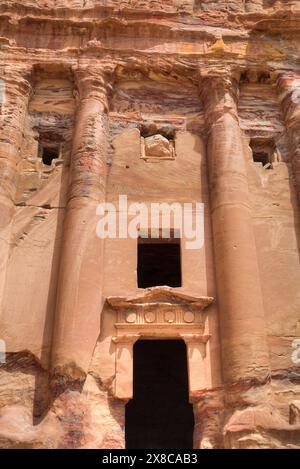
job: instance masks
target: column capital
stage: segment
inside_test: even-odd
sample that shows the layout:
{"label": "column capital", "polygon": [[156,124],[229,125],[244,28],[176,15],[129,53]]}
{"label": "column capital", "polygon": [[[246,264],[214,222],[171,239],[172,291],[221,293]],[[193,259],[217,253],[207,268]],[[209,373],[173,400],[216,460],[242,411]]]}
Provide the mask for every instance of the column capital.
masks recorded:
{"label": "column capital", "polygon": [[205,345],[208,341],[210,339],[211,335],[206,334],[188,333],[184,333],[180,334],[180,336],[184,341],[187,344],[196,343]]}
{"label": "column capital", "polygon": [[287,127],[290,128],[300,127],[300,73],[292,71],[280,71],[277,76],[277,85],[278,93]]}
{"label": "column capital", "polygon": [[213,67],[200,67],[199,70],[200,84],[204,83],[208,86],[224,88],[225,90],[230,88],[234,85],[239,83],[241,71],[237,68],[229,67],[220,68],[216,67],[212,68]]}
{"label": "column capital", "polygon": [[72,68],[77,89],[77,98],[80,100],[91,99],[100,101],[106,111],[108,110],[108,97],[112,87],[114,75],[114,66],[105,64],[97,64],[95,65],[77,65]]}
{"label": "column capital", "polygon": [[231,68],[222,70],[217,68],[213,69],[209,68],[202,68],[199,72],[200,77],[199,86],[200,95],[204,108],[207,125],[210,125],[218,120],[222,116],[225,114],[231,114],[237,121],[237,105],[239,90],[240,71]]}
{"label": "column capital", "polygon": [[295,87],[299,81],[300,79],[300,72],[287,70],[278,70],[276,74],[278,84],[286,87],[291,89]]}
{"label": "column capital", "polygon": [[[277,74],[277,87],[279,91],[281,101],[288,97],[290,95],[292,101],[297,101],[296,104],[300,104],[300,72],[288,71],[282,71]],[[297,96],[293,96],[293,95],[298,94]]]}

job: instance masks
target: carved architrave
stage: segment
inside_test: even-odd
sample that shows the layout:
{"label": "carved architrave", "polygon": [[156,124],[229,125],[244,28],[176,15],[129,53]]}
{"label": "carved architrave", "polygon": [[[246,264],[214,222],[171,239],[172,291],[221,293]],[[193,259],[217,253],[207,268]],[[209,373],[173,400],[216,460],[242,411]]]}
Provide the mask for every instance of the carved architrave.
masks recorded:
{"label": "carved architrave", "polygon": [[155,287],[145,290],[141,295],[130,297],[108,297],[107,302],[117,313],[116,334],[112,339],[116,346],[116,377],[115,394],[117,398],[128,399],[132,398],[133,350],[133,345],[139,338],[158,339],[173,339],[180,338],[184,340],[187,346],[190,395],[205,386],[205,379],[204,360],[206,353],[206,346],[209,336],[204,334],[205,324],[205,314],[203,310],[213,302],[213,297],[196,297],[188,295],[169,287]]}

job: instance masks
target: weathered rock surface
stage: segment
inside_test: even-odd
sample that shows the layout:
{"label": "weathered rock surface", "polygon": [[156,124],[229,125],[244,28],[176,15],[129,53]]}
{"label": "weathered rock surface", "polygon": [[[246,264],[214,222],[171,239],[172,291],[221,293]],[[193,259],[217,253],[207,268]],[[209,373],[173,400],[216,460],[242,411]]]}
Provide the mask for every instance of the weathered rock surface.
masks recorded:
{"label": "weathered rock surface", "polygon": [[[300,272],[299,249],[300,223],[300,68],[299,55],[300,1],[233,0],[229,1],[187,0],[150,1],[142,0],[107,1],[95,0],[7,0],[0,3],[0,337],[6,349],[6,363],[0,363],[0,447],[9,448],[124,448],[125,401],[115,397],[117,351],[115,312],[105,299],[112,297],[136,298],[141,292],[136,283],[136,239],[100,239],[96,238],[96,207],[101,201],[116,202],[120,194],[127,194],[129,202],[203,202],[205,222],[204,247],[196,251],[182,250],[182,295],[215,298],[205,317],[204,342],[194,353],[201,369],[198,390],[189,393],[195,416],[194,448],[300,448]],[[129,364],[133,349],[125,346]]]}

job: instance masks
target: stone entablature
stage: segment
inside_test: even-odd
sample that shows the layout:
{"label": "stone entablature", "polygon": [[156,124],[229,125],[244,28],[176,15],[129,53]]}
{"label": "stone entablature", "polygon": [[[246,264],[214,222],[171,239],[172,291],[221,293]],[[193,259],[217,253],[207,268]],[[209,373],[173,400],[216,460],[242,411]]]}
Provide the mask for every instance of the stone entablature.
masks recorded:
{"label": "stone entablature", "polygon": [[116,334],[112,339],[116,346],[116,367],[115,396],[122,399],[132,399],[133,371],[133,345],[139,339],[183,339],[187,346],[190,397],[205,386],[205,376],[203,360],[206,354],[206,344],[209,339],[209,335],[205,334],[205,315],[204,310],[215,300],[211,297],[196,297],[185,294],[175,289],[163,286],[150,288],[139,295],[131,297],[108,297],[107,302],[117,313],[117,320],[115,324]]}

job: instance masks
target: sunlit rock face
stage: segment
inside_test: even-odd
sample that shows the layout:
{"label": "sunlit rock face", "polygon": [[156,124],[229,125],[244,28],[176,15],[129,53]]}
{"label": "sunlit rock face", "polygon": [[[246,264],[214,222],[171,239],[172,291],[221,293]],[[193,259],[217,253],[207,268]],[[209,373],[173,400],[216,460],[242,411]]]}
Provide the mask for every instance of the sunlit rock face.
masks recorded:
{"label": "sunlit rock face", "polygon": [[[300,1],[123,0],[55,0],[7,0],[0,3],[0,406],[0,448],[125,448],[126,440],[125,405],[133,396],[134,344],[141,339],[184,340],[187,352],[187,396],[194,409],[193,448],[300,448],[300,273],[299,250],[300,224],[300,90],[299,55]],[[203,243],[195,249],[188,249],[184,239],[176,240],[174,220],[169,222],[171,233],[159,256],[154,253],[160,238],[148,242],[128,236],[99,237],[96,230],[100,218],[99,203],[107,202],[119,212],[119,195],[126,195],[128,204],[144,203],[148,209],[151,203],[203,204]],[[138,280],[148,275],[148,288],[141,287]],[[173,261],[177,251],[181,260]]]}

